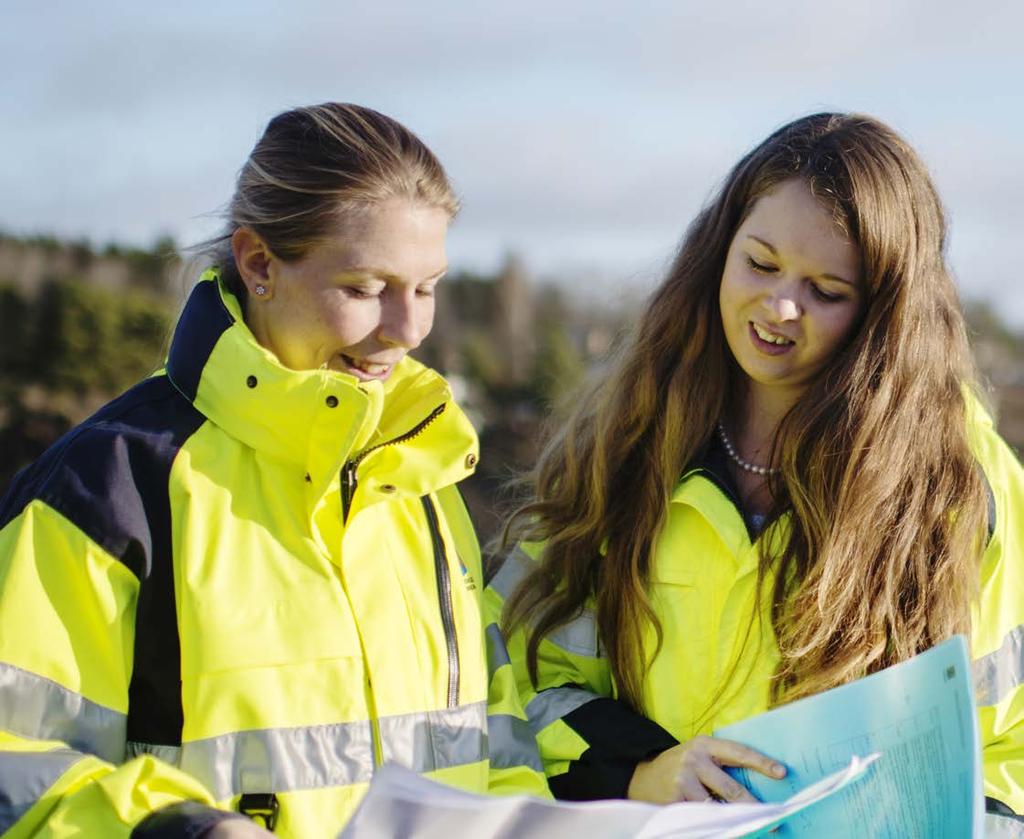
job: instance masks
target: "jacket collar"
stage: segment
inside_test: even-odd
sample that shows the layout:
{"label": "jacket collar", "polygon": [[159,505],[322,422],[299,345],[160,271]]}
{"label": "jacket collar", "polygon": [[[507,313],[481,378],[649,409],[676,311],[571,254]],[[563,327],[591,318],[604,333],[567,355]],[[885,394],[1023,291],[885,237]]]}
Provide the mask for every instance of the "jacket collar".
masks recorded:
{"label": "jacket collar", "polygon": [[671,497],[671,503],[685,504],[694,508],[710,523],[724,543],[738,551],[755,543],[765,533],[779,550],[784,545],[788,532],[788,517],[784,516],[783,527],[772,527],[770,521],[760,529],[752,527],[743,510],[738,487],[730,472],[728,456],[717,435],[712,435],[707,445],[684,472]]}
{"label": "jacket collar", "polygon": [[[168,355],[167,374],[171,382],[203,415],[233,437],[261,454],[303,469],[314,484],[328,485],[336,476],[343,463],[363,451],[407,433],[442,404],[446,406],[427,429],[387,459],[390,469],[405,479],[395,485],[414,484],[409,490],[421,493],[459,480],[470,473],[476,461],[477,441],[471,425],[453,401],[450,388],[441,376],[408,356],[397,365],[386,382],[361,382],[352,375],[325,369],[298,372],[284,367],[271,352],[259,345],[245,323],[237,300],[209,270],[192,291],[176,328]],[[417,472],[406,474],[408,465],[402,453],[413,458]],[[416,452],[426,444],[430,452]]]}

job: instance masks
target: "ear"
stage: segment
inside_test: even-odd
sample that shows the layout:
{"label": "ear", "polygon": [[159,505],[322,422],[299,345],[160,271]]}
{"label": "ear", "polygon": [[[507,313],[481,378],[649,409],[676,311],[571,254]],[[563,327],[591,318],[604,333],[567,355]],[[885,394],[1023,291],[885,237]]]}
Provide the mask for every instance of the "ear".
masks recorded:
{"label": "ear", "polygon": [[273,294],[273,288],[270,278],[271,261],[275,258],[264,240],[254,231],[242,225],[231,236],[232,251],[237,269],[251,299],[260,300],[269,299]]}

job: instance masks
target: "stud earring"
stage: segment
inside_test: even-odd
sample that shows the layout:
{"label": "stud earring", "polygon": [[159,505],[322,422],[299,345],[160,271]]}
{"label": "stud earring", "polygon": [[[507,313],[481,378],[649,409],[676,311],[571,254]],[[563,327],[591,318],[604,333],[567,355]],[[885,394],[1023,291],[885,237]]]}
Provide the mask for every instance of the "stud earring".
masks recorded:
{"label": "stud earring", "polygon": [[266,286],[262,285],[256,285],[254,289],[256,296],[263,296],[267,294],[267,290]]}

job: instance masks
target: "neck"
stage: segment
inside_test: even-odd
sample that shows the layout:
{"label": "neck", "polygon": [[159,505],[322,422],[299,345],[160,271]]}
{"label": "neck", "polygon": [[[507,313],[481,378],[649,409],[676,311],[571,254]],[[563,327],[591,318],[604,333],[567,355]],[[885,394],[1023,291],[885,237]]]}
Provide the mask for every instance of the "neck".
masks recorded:
{"label": "neck", "polygon": [[741,456],[748,460],[765,465],[776,465],[768,462],[777,430],[782,419],[794,404],[799,395],[788,390],[782,391],[778,388],[765,388],[752,381],[737,400],[730,429],[735,447]]}

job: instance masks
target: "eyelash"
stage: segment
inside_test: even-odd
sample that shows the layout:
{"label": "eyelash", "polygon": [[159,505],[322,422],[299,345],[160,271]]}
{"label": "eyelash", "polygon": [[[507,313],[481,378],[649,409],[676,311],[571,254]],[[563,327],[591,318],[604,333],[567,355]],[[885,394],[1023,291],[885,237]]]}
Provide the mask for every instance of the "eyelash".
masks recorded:
{"label": "eyelash", "polygon": [[[381,296],[384,291],[383,289],[379,291],[362,289],[358,287],[350,286],[346,286],[346,293],[354,299],[365,300],[376,298]],[[424,297],[434,297],[434,286],[425,286],[417,288],[416,292],[417,296]]]}
{"label": "eyelash", "polygon": [[841,301],[845,299],[845,296],[826,292],[818,286],[812,284],[812,288],[814,295],[824,302],[829,303],[833,303]]}
{"label": "eyelash", "polygon": [[345,288],[346,292],[350,297],[361,300],[370,299],[380,296],[380,292],[368,290],[353,286],[346,286]]}
{"label": "eyelash", "polygon": [[[833,294],[825,291],[818,285],[811,283],[812,292],[820,301],[828,303],[834,303],[844,300],[846,296],[839,294]],[[773,274],[778,270],[775,266],[758,262],[753,258],[748,256],[747,261],[750,268],[757,273],[762,274]]]}
{"label": "eyelash", "polygon": [[747,261],[751,269],[758,273],[767,274],[775,273],[777,270],[776,266],[759,263],[752,257],[748,256]]}

